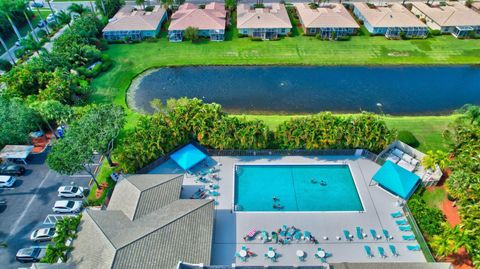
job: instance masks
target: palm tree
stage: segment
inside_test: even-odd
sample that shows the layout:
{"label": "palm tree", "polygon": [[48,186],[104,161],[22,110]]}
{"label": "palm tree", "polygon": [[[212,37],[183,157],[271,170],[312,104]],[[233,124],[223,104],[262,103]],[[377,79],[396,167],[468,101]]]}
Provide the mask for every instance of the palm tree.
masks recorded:
{"label": "palm tree", "polygon": [[22,10],[23,13],[30,28],[33,36],[36,40],[37,41],[39,41],[39,39],[32,25],[29,17],[27,13],[28,1],[26,0],[16,0],[16,9],[18,10]]}
{"label": "palm tree", "polygon": [[428,169],[435,169],[435,165],[438,164],[440,168],[440,169],[444,169],[447,166],[448,162],[448,153],[446,153],[440,150],[438,150],[434,152],[430,149],[424,157],[423,157],[421,161],[423,166]]}
{"label": "palm tree", "polygon": [[14,66],[15,64],[16,66],[16,62],[15,59],[11,53],[9,49],[6,45],[2,37],[0,35],[0,42],[2,46],[7,53],[10,59]]}
{"label": "palm tree", "polygon": [[[36,6],[36,9],[41,20],[43,22],[46,24],[47,23],[45,19],[43,17],[40,11],[38,6]],[[45,25],[45,30],[47,34],[50,34],[48,27],[48,25]]]}
{"label": "palm tree", "polygon": [[143,8],[141,9],[145,9],[145,0],[135,0],[135,3],[140,6]]}
{"label": "palm tree", "polygon": [[84,6],[84,5],[76,3],[72,3],[68,8],[68,10],[72,13],[76,13],[80,15],[81,16],[86,13],[89,12],[89,9]]}
{"label": "palm tree", "polygon": [[61,11],[57,13],[58,19],[60,22],[60,23],[68,25],[69,29],[70,27],[70,23],[72,19],[71,15],[63,10],[61,10]]}
{"label": "palm tree", "polygon": [[20,41],[22,37],[20,34],[11,17],[12,13],[13,12],[15,7],[15,2],[14,4],[13,0],[4,0],[0,2],[0,15],[5,16],[11,25],[14,31],[17,36],[19,41]]}
{"label": "palm tree", "polygon": [[51,11],[51,13],[52,13],[56,23],[59,24],[59,21],[58,20],[55,12],[51,5],[50,0],[46,0],[46,3],[47,1],[49,7]]}

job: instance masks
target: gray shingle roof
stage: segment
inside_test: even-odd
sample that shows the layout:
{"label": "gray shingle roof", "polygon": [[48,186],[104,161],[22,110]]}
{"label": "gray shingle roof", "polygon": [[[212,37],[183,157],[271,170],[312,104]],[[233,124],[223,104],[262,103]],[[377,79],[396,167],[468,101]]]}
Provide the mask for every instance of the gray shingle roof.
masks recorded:
{"label": "gray shingle roof", "polygon": [[[123,269],[150,268],[174,268],[180,260],[195,263],[210,264],[213,235],[214,205],[212,200],[183,200],[179,199],[182,180],[182,175],[140,175],[130,176],[118,183],[113,194],[111,202],[106,211],[86,209],[80,227],[78,237],[73,243],[72,260],[80,268],[119,268]],[[128,206],[128,210],[122,210],[122,202]],[[135,211],[134,218],[130,218],[131,213]],[[132,204],[131,199],[137,201]]]}
{"label": "gray shingle roof", "polygon": [[128,176],[123,180],[118,183],[112,196],[107,210],[121,210],[129,219],[134,220],[160,208],[178,199],[180,195],[183,178],[183,175],[179,174],[166,174],[148,175],[132,175]]}

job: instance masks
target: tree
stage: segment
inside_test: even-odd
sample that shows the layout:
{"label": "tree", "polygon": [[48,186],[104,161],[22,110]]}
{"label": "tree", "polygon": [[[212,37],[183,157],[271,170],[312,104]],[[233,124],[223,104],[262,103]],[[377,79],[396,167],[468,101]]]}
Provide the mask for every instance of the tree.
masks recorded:
{"label": "tree", "polygon": [[469,120],[470,124],[479,123],[480,123],[480,106],[478,106],[470,104],[466,104],[460,109],[456,112],[463,113],[462,118]]}
{"label": "tree", "polygon": [[[61,24],[65,24],[68,25],[69,29],[71,27],[70,24],[70,23],[72,19],[71,15],[63,10],[61,10],[61,11],[57,13],[58,20],[59,20]],[[71,7],[70,5],[69,9]]]}
{"label": "tree", "polygon": [[230,12],[234,11],[236,8],[237,4],[237,0],[224,0],[225,6]]}
{"label": "tree", "polygon": [[144,11],[145,8],[145,2],[147,1],[143,0],[135,0],[136,5],[141,6]]}
{"label": "tree", "polygon": [[9,144],[27,144],[29,141],[28,133],[36,129],[37,119],[35,116],[34,112],[25,105],[21,99],[10,99],[0,96],[0,121],[2,124],[0,130],[0,148]]}
{"label": "tree", "polygon": [[46,0],[47,3],[51,12],[52,15],[53,13],[53,17],[56,23],[59,24],[58,18],[57,18],[55,10],[52,8],[50,0]]}
{"label": "tree", "polygon": [[123,0],[95,0],[96,2],[97,9],[100,9],[104,11],[104,15],[109,18],[113,17],[116,13],[125,3],[125,1]]}
{"label": "tree", "polygon": [[14,23],[12,19],[12,13],[15,11],[16,7],[15,0],[4,0],[0,1],[0,15],[1,15],[7,18],[7,19],[14,31],[17,36],[19,42],[22,38],[19,31]]}
{"label": "tree", "polygon": [[54,100],[49,100],[45,101],[36,101],[30,104],[30,106],[39,116],[45,123],[53,134],[56,136],[55,130],[53,128],[51,124],[52,122],[57,125],[62,124],[66,124],[71,118],[73,114],[72,109],[68,106],[63,104],[58,101]]}
{"label": "tree", "polygon": [[37,42],[39,42],[39,39],[37,35],[35,30],[32,25],[29,17],[26,11],[27,11],[27,7],[29,3],[27,0],[16,0],[15,5],[16,3],[16,8],[17,10],[21,10],[31,30],[31,33]]}
{"label": "tree", "polygon": [[189,26],[189,27],[186,28],[184,34],[185,38],[192,41],[193,42],[199,39],[198,32],[199,32],[198,28]]}
{"label": "tree", "polygon": [[444,169],[447,166],[448,162],[448,153],[444,152],[440,150],[435,151],[429,150],[426,155],[425,155],[421,161],[423,166],[428,169],[432,169],[435,170],[435,165],[438,164],[440,168],[440,169]]}
{"label": "tree", "polygon": [[88,8],[81,4],[76,3],[72,3],[68,8],[68,10],[72,13],[76,13],[80,15],[81,16],[82,16],[86,13],[91,11]]}
{"label": "tree", "polygon": [[8,57],[9,56],[11,63],[14,63],[12,64],[16,65],[16,62],[14,57],[11,53],[9,49],[6,45],[2,37],[0,35],[0,42],[2,46],[7,53]]}
{"label": "tree", "polygon": [[[42,22],[43,22],[47,23],[45,19],[44,19],[40,10],[38,6],[36,6],[36,9],[39,16]],[[48,25],[44,25],[46,26],[44,28],[47,34],[50,34],[48,27]]]}

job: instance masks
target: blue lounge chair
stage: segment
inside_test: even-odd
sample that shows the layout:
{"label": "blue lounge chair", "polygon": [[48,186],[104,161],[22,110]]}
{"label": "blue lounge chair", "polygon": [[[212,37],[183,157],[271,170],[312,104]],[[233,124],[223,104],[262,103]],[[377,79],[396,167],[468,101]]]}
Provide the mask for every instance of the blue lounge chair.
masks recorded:
{"label": "blue lounge chair", "polygon": [[216,191],[210,190],[209,193],[211,196],[219,196],[220,194],[220,193]]}
{"label": "blue lounge chair", "polygon": [[400,231],[405,231],[410,232],[411,230],[411,229],[410,225],[407,225],[403,226],[399,226]]}
{"label": "blue lounge chair", "polygon": [[298,231],[297,230],[293,236],[293,239],[298,240],[300,240],[302,236],[302,232]]}
{"label": "blue lounge chair", "polygon": [[359,239],[363,239],[363,237],[362,228],[361,228],[357,226],[356,229],[357,238]]}
{"label": "blue lounge chair", "polygon": [[267,231],[263,231],[261,232],[261,236],[263,243],[265,243],[269,241],[268,231],[267,233]]}
{"label": "blue lounge chair", "polygon": [[372,236],[372,237],[374,240],[378,240],[378,235],[376,231],[377,230],[371,229],[370,228],[370,232]]}
{"label": "blue lounge chair", "polygon": [[392,253],[392,255],[396,257],[399,256],[398,251],[397,253],[396,249],[394,245],[389,245],[389,247]]}
{"label": "blue lounge chair", "polygon": [[399,211],[395,212],[390,214],[392,218],[398,218],[403,216],[403,213]]}
{"label": "blue lounge chair", "polygon": [[383,247],[378,247],[378,249],[379,253],[382,258],[386,258],[387,256],[386,255]]}
{"label": "blue lounge chair", "polygon": [[386,241],[390,240],[394,238],[389,234],[388,230],[384,229],[382,230],[386,240],[388,240]]}
{"label": "blue lounge chair", "polygon": [[365,245],[364,248],[367,255],[367,257],[372,258],[373,256],[371,249],[369,246]]}
{"label": "blue lounge chair", "polygon": [[304,231],[304,238],[309,239],[310,239],[311,235],[312,234],[308,231]]}
{"label": "blue lounge chair", "polygon": [[411,251],[420,251],[421,249],[419,245],[407,245],[407,249]]}
{"label": "blue lounge chair", "polygon": [[351,235],[349,231],[347,230],[343,230],[344,235],[347,241],[352,241]]}
{"label": "blue lounge chair", "polygon": [[396,220],[396,224],[399,225],[407,225],[408,223],[406,219],[399,219],[401,220]]}
{"label": "blue lounge chair", "polygon": [[415,236],[413,234],[411,235],[404,235],[402,236],[403,240],[411,241],[415,240]]}
{"label": "blue lounge chair", "polygon": [[283,225],[283,226],[279,234],[281,235],[279,236],[285,236],[287,235],[288,227],[285,225]]}

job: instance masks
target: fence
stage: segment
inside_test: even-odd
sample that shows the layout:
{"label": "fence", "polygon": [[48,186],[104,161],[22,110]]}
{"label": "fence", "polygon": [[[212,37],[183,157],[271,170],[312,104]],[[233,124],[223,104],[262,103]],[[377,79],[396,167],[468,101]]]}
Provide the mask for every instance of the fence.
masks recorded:
{"label": "fence", "polygon": [[427,243],[423,236],[422,232],[418,226],[412,213],[406,204],[405,205],[403,209],[404,209],[406,217],[411,226],[414,233],[417,241],[421,247],[423,253],[425,257],[428,262],[435,262],[435,259],[429,248]]}
{"label": "fence", "polygon": [[206,149],[208,154],[214,156],[267,156],[271,155],[294,156],[315,156],[338,155],[346,156],[350,155],[354,155],[356,151],[355,149],[334,149],[312,150],[286,150],[276,149],[254,150],[226,150],[210,149]]}

